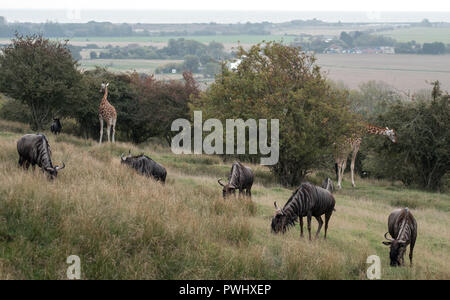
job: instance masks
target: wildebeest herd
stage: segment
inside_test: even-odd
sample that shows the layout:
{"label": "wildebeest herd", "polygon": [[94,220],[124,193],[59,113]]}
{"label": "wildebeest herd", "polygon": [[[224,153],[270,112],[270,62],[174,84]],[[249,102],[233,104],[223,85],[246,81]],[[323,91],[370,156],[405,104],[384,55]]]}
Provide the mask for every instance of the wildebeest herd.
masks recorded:
{"label": "wildebeest herd", "polygon": [[[303,217],[307,217],[307,228],[309,237],[311,241],[311,221],[313,217],[318,221],[318,228],[315,235],[317,239],[323,225],[322,214],[325,218],[324,239],[326,239],[329,221],[337,203],[333,195],[334,187],[330,178],[326,178],[320,187],[308,182],[304,182],[296,189],[283,207],[279,208],[275,201],[274,205],[276,210],[271,222],[271,232],[276,233],[284,233],[298,222],[300,223],[300,236],[303,237]],[[390,246],[390,266],[404,266],[404,256],[407,246],[410,245],[409,259],[412,267],[413,251],[417,235],[417,222],[408,208],[394,210],[388,217],[388,231],[384,236],[387,241],[383,241],[383,244]],[[65,169],[64,161],[61,167],[52,163],[50,144],[44,134],[26,134],[17,141],[17,149],[19,156],[18,165],[27,170],[31,164],[33,170],[37,164],[50,180],[56,179],[59,170]],[[254,174],[252,169],[237,161],[233,163],[228,178],[228,183],[224,184],[221,179],[217,179],[222,188],[222,194],[224,199],[232,195],[236,195],[235,191],[239,189],[239,197],[243,196],[251,199],[251,191],[254,180]],[[167,172],[163,166],[144,154],[132,156],[130,151],[128,156],[120,155],[121,164],[131,167],[138,173],[164,184],[166,180]],[[50,130],[55,134],[60,134],[62,126],[59,119],[55,118]],[[387,236],[388,232],[391,237]]]}

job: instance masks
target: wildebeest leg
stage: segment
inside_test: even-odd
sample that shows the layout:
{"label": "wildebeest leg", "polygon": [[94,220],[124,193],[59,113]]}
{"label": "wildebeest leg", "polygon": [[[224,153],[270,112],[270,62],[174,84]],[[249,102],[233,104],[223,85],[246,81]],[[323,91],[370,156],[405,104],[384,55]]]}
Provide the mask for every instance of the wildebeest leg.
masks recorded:
{"label": "wildebeest leg", "polygon": [[328,223],[330,218],[332,214],[332,212],[328,212],[330,213],[326,213],[325,216],[325,226],[324,239],[326,239],[327,231],[328,227]]}
{"label": "wildebeest leg", "polygon": [[103,129],[103,122],[104,124],[102,117],[99,117],[100,125],[100,136],[99,141],[100,145],[102,143]]}
{"label": "wildebeest leg", "polygon": [[413,265],[413,261],[412,263],[413,257],[413,251],[415,244],[416,239],[416,235],[413,235],[411,239],[409,255],[410,260],[410,264],[411,268]]}
{"label": "wildebeest leg", "polygon": [[315,216],[315,217],[319,224],[315,237],[317,239],[320,232],[321,228],[323,224],[323,220],[322,220],[321,216]]}
{"label": "wildebeest leg", "polygon": [[311,240],[311,223],[312,215],[309,213],[308,212],[307,219],[307,225],[309,236],[309,240]]}
{"label": "wildebeest leg", "polygon": [[246,195],[251,198],[251,189],[247,189],[246,191]]}
{"label": "wildebeest leg", "polygon": [[20,156],[19,159],[18,163],[19,167],[23,167],[24,158],[23,160],[22,156]]}
{"label": "wildebeest leg", "polygon": [[30,162],[28,161],[26,161],[25,165],[25,169],[28,170],[30,165]]}
{"label": "wildebeest leg", "polygon": [[299,217],[300,223],[300,236],[302,239],[304,235],[303,232],[303,217]]}

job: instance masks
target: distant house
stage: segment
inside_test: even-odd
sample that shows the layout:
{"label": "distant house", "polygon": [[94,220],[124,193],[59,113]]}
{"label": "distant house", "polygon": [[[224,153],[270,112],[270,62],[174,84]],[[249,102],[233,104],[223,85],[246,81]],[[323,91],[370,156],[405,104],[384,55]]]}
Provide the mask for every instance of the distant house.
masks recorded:
{"label": "distant house", "polygon": [[380,47],[383,54],[395,54],[395,48],[393,47]]}
{"label": "distant house", "polygon": [[325,49],[323,53],[330,54],[339,54],[343,53],[344,48],[338,45],[333,44]]}

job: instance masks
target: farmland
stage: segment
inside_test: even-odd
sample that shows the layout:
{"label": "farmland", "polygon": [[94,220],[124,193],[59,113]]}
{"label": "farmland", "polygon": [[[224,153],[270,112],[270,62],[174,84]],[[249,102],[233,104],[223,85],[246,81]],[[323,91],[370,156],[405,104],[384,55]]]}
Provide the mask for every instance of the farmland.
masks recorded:
{"label": "farmland", "polygon": [[[66,167],[52,184],[38,171],[28,173],[16,167],[17,159],[16,140],[30,129],[25,125],[0,120],[0,202],[0,279],[65,279],[67,266],[66,257],[76,253],[81,259],[83,279],[337,279],[366,279],[366,257],[375,254],[380,256],[382,264],[382,279],[450,279],[450,217],[450,195],[406,189],[399,185],[384,181],[357,179],[358,188],[352,189],[348,181],[344,181],[344,189],[336,194],[336,211],[331,218],[327,241],[300,239],[298,226],[284,235],[275,235],[270,232],[270,220],[273,215],[273,200],[283,205],[291,193],[289,189],[279,186],[266,168],[258,165],[252,165],[256,175],[252,202],[242,199],[223,200],[216,179],[227,174],[231,162],[224,162],[217,156],[195,155],[173,155],[167,147],[150,144],[137,146],[124,143],[97,145],[95,141],[76,138],[65,134],[55,137],[47,133],[56,162],[65,161]],[[388,248],[382,244],[389,212],[398,206],[408,206],[416,217],[420,228],[414,256],[414,268],[389,268]],[[165,186],[151,181],[120,165],[119,155],[129,149],[134,153],[145,152],[168,169],[168,178]],[[310,176],[310,181],[319,182],[326,173],[321,172]],[[313,220],[313,232],[318,224]]]}
{"label": "farmland", "polygon": [[446,44],[450,43],[450,27],[412,27],[410,28],[398,28],[393,30],[380,32],[380,34],[391,37],[401,42],[406,42],[414,40],[419,43],[423,43],[442,42]]}
{"label": "farmland", "polygon": [[399,54],[393,55],[360,55],[344,54],[340,55],[326,54],[317,54],[317,63],[322,67],[324,71],[328,71],[328,77],[333,80],[342,82],[351,88],[357,88],[359,84],[371,80],[383,81],[403,91],[416,91],[430,87],[426,81],[430,82],[438,79],[442,84],[443,89],[450,90],[450,55],[441,55],[437,56],[429,55],[403,55]]}

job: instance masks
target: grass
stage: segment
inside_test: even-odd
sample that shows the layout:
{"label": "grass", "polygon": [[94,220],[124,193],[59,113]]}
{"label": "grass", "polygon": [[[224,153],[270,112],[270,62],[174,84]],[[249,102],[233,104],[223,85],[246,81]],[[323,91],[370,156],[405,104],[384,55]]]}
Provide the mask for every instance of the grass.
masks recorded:
{"label": "grass", "polygon": [[442,43],[446,44],[450,43],[450,27],[442,27],[438,28],[430,27],[413,27],[409,28],[400,28],[389,31],[384,31],[379,33],[379,34],[393,38],[400,42],[408,42],[414,40],[419,43],[444,42]]}
{"label": "grass", "polygon": [[[241,199],[223,200],[216,179],[225,176],[231,165],[214,156],[175,156],[165,147],[150,145],[139,147],[124,143],[98,145],[95,141],[87,141],[63,134],[57,137],[47,134],[52,148],[54,163],[65,161],[66,167],[54,182],[49,182],[38,170],[26,172],[17,168],[16,142],[27,126],[0,120],[0,265],[0,279],[66,279],[66,258],[73,253],[81,258],[82,279],[365,279],[367,256],[375,254],[382,258],[382,279],[450,279],[450,195],[409,190],[381,181],[357,179],[358,188],[353,189],[344,180],[344,189],[336,194],[337,210],[332,216],[327,240],[308,241],[300,238],[298,226],[283,235],[273,235],[270,231],[270,220],[274,213],[273,200],[283,205],[292,192],[276,184],[266,168],[254,165],[257,180],[252,201]],[[388,213],[400,204],[409,205],[418,222],[419,233],[415,251],[415,264],[413,268],[389,268],[388,248],[381,244],[386,227]],[[164,186],[139,175],[120,164],[119,155],[129,149],[134,153],[144,152],[165,166],[168,172],[167,182]],[[313,232],[318,224],[313,220]]]}

